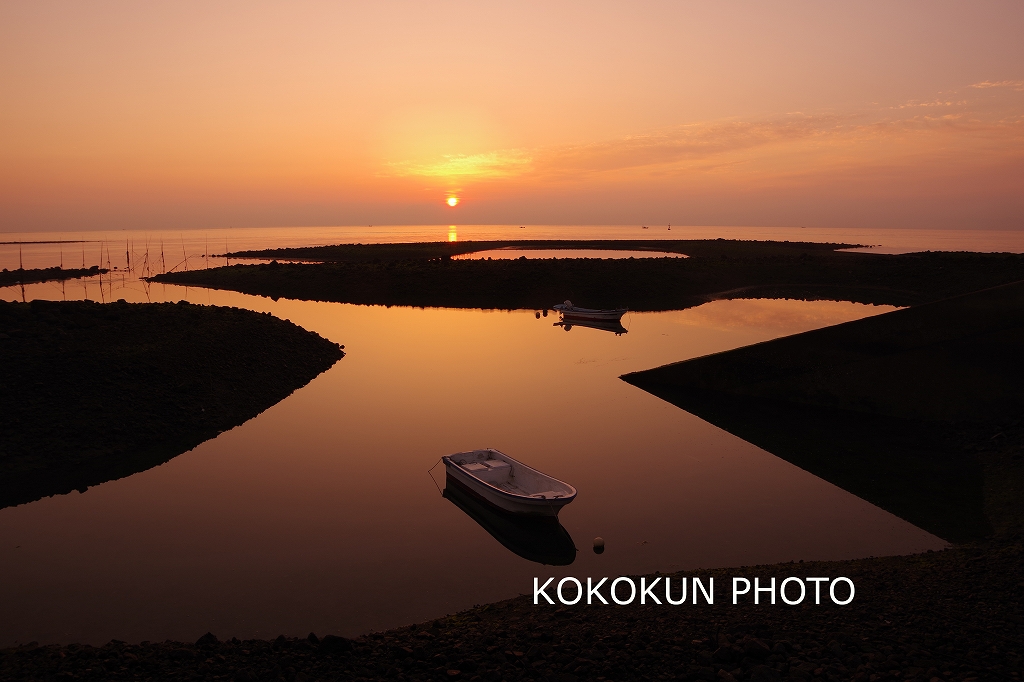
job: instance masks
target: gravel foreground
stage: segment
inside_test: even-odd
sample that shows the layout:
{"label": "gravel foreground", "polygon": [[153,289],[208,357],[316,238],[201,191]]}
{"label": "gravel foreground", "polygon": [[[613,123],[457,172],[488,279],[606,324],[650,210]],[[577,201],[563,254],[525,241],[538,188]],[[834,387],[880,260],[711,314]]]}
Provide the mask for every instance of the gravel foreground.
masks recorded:
{"label": "gravel foreground", "polygon": [[[1024,591],[1024,549],[1020,535],[921,555],[832,562],[793,563],[692,573],[703,580],[715,577],[715,605],[647,606],[533,606],[531,595],[491,604],[428,622],[352,639],[335,636],[220,641],[209,633],[193,644],[174,642],[130,644],[113,641],[102,647],[28,645],[0,651],[0,680],[287,680],[555,680],[690,680],[760,682],[783,680],[1020,680],[1024,647],[1024,622],[1020,606]],[[849,606],[834,606],[823,591],[823,603],[815,607],[810,598],[799,606],[753,604],[751,599],[731,605],[731,577],[770,577],[848,576],[856,583],[856,597]]]}

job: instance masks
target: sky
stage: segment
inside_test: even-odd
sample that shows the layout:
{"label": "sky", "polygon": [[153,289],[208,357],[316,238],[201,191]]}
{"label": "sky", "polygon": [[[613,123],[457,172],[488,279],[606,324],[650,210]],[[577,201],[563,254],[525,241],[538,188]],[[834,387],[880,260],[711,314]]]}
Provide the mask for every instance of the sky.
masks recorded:
{"label": "sky", "polygon": [[972,1],[744,2],[265,2],[7,1],[0,2],[0,231],[390,224],[639,224],[1024,229],[1024,3]]}

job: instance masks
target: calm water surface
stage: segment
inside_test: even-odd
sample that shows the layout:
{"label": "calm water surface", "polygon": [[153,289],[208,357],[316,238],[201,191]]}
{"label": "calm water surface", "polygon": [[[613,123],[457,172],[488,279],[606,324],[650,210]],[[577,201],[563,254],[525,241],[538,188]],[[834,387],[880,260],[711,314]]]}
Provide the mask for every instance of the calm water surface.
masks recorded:
{"label": "calm water surface", "polygon": [[[349,355],[305,387],[258,417],[154,469],[76,493],[0,510],[0,643],[194,639],[209,629],[222,638],[336,633],[350,635],[419,621],[531,590],[533,576],[613,576],[634,572],[904,553],[942,547],[943,541],[619,379],[618,375],[890,310],[851,303],[747,300],[719,301],[684,311],[626,315],[624,336],[577,327],[568,332],[529,312],[374,307],[267,299],[235,293],[111,281],[103,298],[166,300],[236,306],[270,312],[345,345]],[[576,485],[580,495],[559,517],[581,551],[573,565],[554,569],[513,555],[439,492],[427,471],[445,453],[490,446]],[[26,298],[95,297],[99,286],[82,282],[26,286]],[[589,548],[595,535],[607,539],[607,551],[598,557]],[[8,286],[0,296],[20,300],[21,292]]]}
{"label": "calm water surface", "polygon": [[548,249],[519,249],[503,248],[453,256],[453,260],[478,260],[487,259],[506,260],[517,259],[521,257],[529,259],[575,258],[612,259],[643,258],[686,258],[684,254],[656,251],[614,250]]}

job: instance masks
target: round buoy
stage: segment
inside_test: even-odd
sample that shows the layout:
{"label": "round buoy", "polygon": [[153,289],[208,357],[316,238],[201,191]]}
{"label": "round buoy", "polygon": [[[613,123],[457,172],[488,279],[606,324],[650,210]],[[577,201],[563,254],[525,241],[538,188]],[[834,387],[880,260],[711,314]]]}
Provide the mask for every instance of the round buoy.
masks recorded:
{"label": "round buoy", "polygon": [[602,554],[605,548],[605,543],[604,539],[600,537],[595,537],[593,544],[594,552],[597,554]]}

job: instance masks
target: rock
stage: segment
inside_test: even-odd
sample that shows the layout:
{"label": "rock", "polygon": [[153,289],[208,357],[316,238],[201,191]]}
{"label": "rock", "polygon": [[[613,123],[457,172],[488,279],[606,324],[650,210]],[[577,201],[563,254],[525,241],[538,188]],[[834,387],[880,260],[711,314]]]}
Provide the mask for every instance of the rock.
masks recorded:
{"label": "rock", "polygon": [[329,634],[320,639],[319,646],[319,651],[326,653],[339,653],[348,652],[353,649],[353,641],[343,637]]}
{"label": "rock", "polygon": [[716,679],[716,675],[714,669],[708,666],[705,666],[700,668],[696,675],[700,679],[706,682],[714,682]]}
{"label": "rock", "polygon": [[217,637],[211,633],[207,632],[196,641],[196,646],[203,647],[211,647],[220,643]]}
{"label": "rock", "polygon": [[762,660],[770,655],[771,651],[767,645],[761,640],[755,638],[749,640],[744,644],[743,653],[748,656],[755,659]]}
{"label": "rock", "polygon": [[758,665],[753,668],[748,682],[777,682],[780,678],[779,672],[766,665]]}

